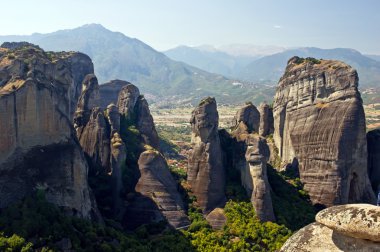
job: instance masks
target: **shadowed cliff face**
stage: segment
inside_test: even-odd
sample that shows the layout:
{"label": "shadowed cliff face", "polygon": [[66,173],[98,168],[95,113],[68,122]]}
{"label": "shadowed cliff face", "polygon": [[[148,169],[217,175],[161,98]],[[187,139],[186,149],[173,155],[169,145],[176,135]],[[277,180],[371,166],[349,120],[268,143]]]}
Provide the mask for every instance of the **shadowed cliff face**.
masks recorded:
{"label": "shadowed cliff face", "polygon": [[247,148],[245,156],[247,162],[247,166],[246,170],[248,176],[243,182],[246,189],[251,192],[251,201],[255,209],[257,215],[260,220],[264,222],[267,221],[275,222],[275,217],[273,209],[271,194],[270,195],[271,190],[268,179],[267,174],[267,164],[269,157],[270,153],[269,148],[266,143],[265,139],[254,135],[250,135],[247,140]]}
{"label": "shadowed cliff face", "polygon": [[135,189],[136,189],[137,194],[131,205],[127,210],[127,214],[126,218],[130,226],[135,226],[152,222],[156,222],[162,220],[167,220],[172,227],[181,228],[188,226],[190,224],[188,218],[185,213],[182,199],[177,190],[177,185],[169,171],[165,158],[157,150],[148,150],[141,153],[138,162],[139,168],[141,175]]}
{"label": "shadowed cliff face", "polygon": [[112,103],[117,104],[118,100],[118,97],[120,92],[123,87],[131,83],[121,80],[112,80],[99,86],[100,100],[100,104],[99,104],[101,108],[105,108],[110,104]]}
{"label": "shadowed cliff face", "polygon": [[[83,90],[78,102],[77,108],[74,119],[74,126],[81,146],[90,164],[90,176],[93,180],[110,178],[109,181],[113,184],[109,184],[110,190],[109,194],[112,194],[112,206],[107,206],[108,209],[112,209],[112,213],[107,213],[112,215],[114,218],[121,219],[125,209],[122,204],[122,200],[120,196],[123,188],[122,181],[122,168],[125,167],[126,153],[126,147],[120,136],[120,115],[116,106],[113,104],[108,105],[105,111],[99,107],[99,87],[97,79],[95,75],[91,74],[86,76],[83,82]],[[99,195],[96,195],[99,200],[104,200],[99,198]]]}
{"label": "shadowed cliff face", "polygon": [[[238,132],[243,131],[242,127],[243,128],[248,132],[245,133],[259,132],[260,118],[260,114],[256,107],[253,104],[249,103],[239,110],[237,112],[234,118],[235,131],[238,130]],[[244,126],[240,125],[244,123]]]}
{"label": "shadowed cliff face", "polygon": [[358,76],[356,71],[349,66],[339,61],[302,59],[295,57],[289,60],[286,70],[278,85],[274,103],[274,139],[283,163],[291,163],[294,158],[298,159],[301,179],[313,202],[329,206],[336,204],[342,204],[350,202],[374,202],[374,196],[369,183],[367,172],[367,150],[365,132],[365,118],[362,103],[358,89]]}
{"label": "shadowed cliff face", "polygon": [[192,188],[192,191],[197,198],[197,202],[206,214],[219,206],[223,206],[226,200],[224,192],[225,188],[225,170],[222,159],[222,153],[218,131],[218,114],[215,99],[213,98],[207,98],[202,100],[198,107],[192,112],[192,116],[190,121],[192,129],[192,139],[193,149],[189,156],[188,171],[188,180]]}
{"label": "shadowed cliff face", "polygon": [[132,84],[123,87],[120,92],[118,98],[118,107],[121,115],[126,122],[134,124],[139,132],[141,137],[144,144],[149,145],[158,150],[159,150],[159,139],[154,123],[153,118],[150,112],[148,104],[144,96],[140,95],[139,89]]}
{"label": "shadowed cliff face", "polygon": [[6,48],[0,48],[0,185],[0,207],[4,207],[17,200],[37,190],[44,190],[47,200],[80,216],[88,218],[97,215],[96,204],[89,199],[91,194],[87,182],[87,163],[77,142],[71,122],[73,110],[72,104],[77,102],[78,94],[77,89],[81,90],[81,82],[76,82],[77,78],[93,71],[92,63],[88,56],[77,53],[47,53],[36,46],[28,44],[8,44]]}
{"label": "shadowed cliff face", "polygon": [[378,193],[380,190],[380,129],[376,129],[378,130],[373,130],[367,133],[368,153],[368,172],[369,178],[371,182],[372,188],[375,193]]}

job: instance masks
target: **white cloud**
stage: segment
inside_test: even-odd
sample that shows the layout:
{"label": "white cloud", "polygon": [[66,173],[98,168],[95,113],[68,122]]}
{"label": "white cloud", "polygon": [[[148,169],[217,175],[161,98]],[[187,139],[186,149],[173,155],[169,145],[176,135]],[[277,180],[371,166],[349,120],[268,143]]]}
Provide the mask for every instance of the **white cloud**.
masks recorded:
{"label": "white cloud", "polygon": [[277,29],[281,29],[283,27],[280,25],[274,25],[273,28]]}

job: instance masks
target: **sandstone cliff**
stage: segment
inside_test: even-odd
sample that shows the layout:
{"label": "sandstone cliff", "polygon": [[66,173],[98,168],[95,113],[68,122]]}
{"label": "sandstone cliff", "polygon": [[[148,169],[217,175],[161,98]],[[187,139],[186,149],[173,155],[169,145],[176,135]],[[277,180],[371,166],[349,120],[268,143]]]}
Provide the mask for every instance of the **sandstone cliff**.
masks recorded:
{"label": "sandstone cliff", "polygon": [[71,121],[73,106],[79,96],[78,89],[81,90],[81,83],[78,79],[93,71],[92,63],[88,56],[77,53],[57,53],[45,52],[38,47],[30,44],[8,44],[0,48],[0,182],[0,207],[4,207],[15,201],[20,199],[36,190],[44,190],[47,200],[80,216],[88,218],[97,216],[96,203],[91,200],[91,193],[87,183],[87,177],[88,167],[81,149],[76,140]]}
{"label": "sandstone cliff", "polygon": [[251,201],[255,209],[256,213],[258,217],[261,221],[275,221],[275,217],[273,209],[271,194],[271,187],[270,187],[267,175],[267,164],[270,154],[268,145],[266,143],[265,139],[254,135],[250,135],[246,141],[247,149],[245,154],[245,158],[247,162],[246,167],[243,171],[242,181],[243,185],[251,196]]}
{"label": "sandstone cliff", "polygon": [[256,107],[251,103],[247,103],[247,104],[237,111],[236,115],[235,115],[233,124],[235,129],[234,130],[239,132],[241,135],[244,131],[246,133],[259,132],[260,120],[260,114]]}
{"label": "sandstone cliff", "polygon": [[104,109],[110,104],[112,103],[117,104],[119,94],[122,88],[127,85],[132,83],[122,80],[111,80],[111,81],[101,84],[99,88],[100,102],[100,107]]}
{"label": "sandstone cliff", "polygon": [[380,250],[380,240],[379,225],[380,211],[378,207],[365,204],[350,204],[331,207],[319,212],[316,217],[316,222],[309,225],[301,229],[290,237],[280,250],[285,252],[324,251],[359,251],[374,252]]}
{"label": "sandstone cliff", "polygon": [[373,130],[367,133],[368,158],[368,173],[372,188],[375,193],[378,193],[380,190],[380,131],[378,128],[377,130]]}
{"label": "sandstone cliff", "polygon": [[182,199],[177,189],[177,185],[169,171],[165,158],[157,151],[153,149],[142,152],[138,161],[140,177],[135,188],[136,192],[136,195],[127,210],[126,219],[130,226],[134,227],[139,225],[163,220],[167,220],[170,225],[175,228],[182,228],[187,227],[190,223],[188,218],[185,213]]}
{"label": "sandstone cliff", "polygon": [[320,204],[328,206],[353,202],[374,202],[374,195],[370,186],[367,171],[367,150],[365,132],[365,118],[360,95],[358,91],[358,76],[355,70],[342,62],[329,60],[303,59],[296,57],[289,60],[284,74],[279,81],[274,102],[274,137],[275,143],[279,150],[279,154],[283,162],[288,163],[294,162],[299,164],[299,171],[301,180],[305,185],[305,190],[309,192],[313,204]]}
{"label": "sandstone cliff", "polygon": [[215,99],[208,97],[200,102],[200,104],[193,110],[190,122],[192,129],[192,139],[193,151],[189,154],[188,169],[188,181],[191,186],[192,191],[197,198],[197,201],[204,212],[208,213],[218,206],[223,206],[226,200],[224,192],[225,188],[225,170],[222,159],[222,153],[218,131],[218,120],[219,118]]}
{"label": "sandstone cliff", "polygon": [[90,165],[90,177],[105,176],[112,176],[112,200],[113,204],[112,208],[114,217],[121,219],[124,211],[122,204],[122,200],[120,196],[123,189],[122,180],[122,170],[125,166],[126,154],[126,147],[120,136],[120,115],[116,106],[111,104],[104,110],[98,107],[99,103],[99,87],[97,79],[95,75],[91,74],[86,76],[83,82],[83,90],[78,102],[77,108],[74,119],[74,126],[80,143]]}
{"label": "sandstone cliff", "polygon": [[260,118],[259,133],[262,136],[267,136],[274,133],[274,125],[273,110],[268,104],[264,103],[261,103],[259,107]]}
{"label": "sandstone cliff", "polygon": [[140,93],[137,87],[132,84],[129,84],[121,89],[118,99],[118,107],[122,117],[122,120],[124,120],[126,125],[130,124],[134,124],[140,135],[144,144],[149,145],[158,150],[159,150],[159,139],[154,123],[153,118],[150,112],[148,104],[145,98]]}

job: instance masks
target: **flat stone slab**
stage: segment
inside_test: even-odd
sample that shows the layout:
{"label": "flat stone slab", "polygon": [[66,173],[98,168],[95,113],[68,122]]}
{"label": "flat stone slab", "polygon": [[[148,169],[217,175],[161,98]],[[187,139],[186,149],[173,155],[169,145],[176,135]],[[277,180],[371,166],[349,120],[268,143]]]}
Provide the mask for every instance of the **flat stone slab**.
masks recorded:
{"label": "flat stone slab", "polygon": [[[366,239],[378,242],[380,242],[380,207],[368,204],[349,204],[345,205],[342,205],[330,207],[319,212],[316,216],[316,221],[330,228],[348,236],[356,238]],[[379,249],[380,252],[380,246]]]}

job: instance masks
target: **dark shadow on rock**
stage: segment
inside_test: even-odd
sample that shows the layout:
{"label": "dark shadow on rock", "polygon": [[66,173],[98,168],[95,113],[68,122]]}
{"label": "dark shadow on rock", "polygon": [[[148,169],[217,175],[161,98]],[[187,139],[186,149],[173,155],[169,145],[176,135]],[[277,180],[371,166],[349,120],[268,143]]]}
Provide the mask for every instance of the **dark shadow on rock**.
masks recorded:
{"label": "dark shadow on rock", "polygon": [[268,179],[272,189],[271,195],[275,214],[277,219],[278,223],[283,224],[289,228],[294,231],[299,229],[305,226],[310,223],[314,222],[316,211],[308,197],[303,194],[301,188],[297,188],[296,186],[291,184],[291,182],[295,183],[296,180],[289,179],[288,183],[272,166],[268,164],[267,167]]}
{"label": "dark shadow on rock", "polygon": [[379,243],[372,242],[372,241],[355,238],[348,236],[342,234],[336,231],[333,231],[332,234],[332,238],[331,238],[336,247],[340,249],[341,251],[345,251],[349,252],[350,251],[354,252],[358,251],[365,252],[375,252],[380,250],[380,246]]}

